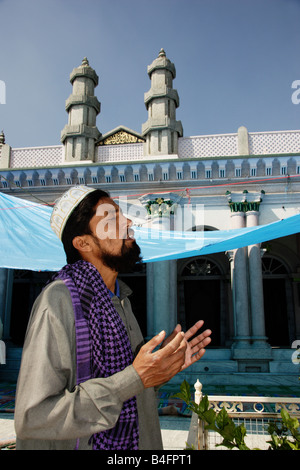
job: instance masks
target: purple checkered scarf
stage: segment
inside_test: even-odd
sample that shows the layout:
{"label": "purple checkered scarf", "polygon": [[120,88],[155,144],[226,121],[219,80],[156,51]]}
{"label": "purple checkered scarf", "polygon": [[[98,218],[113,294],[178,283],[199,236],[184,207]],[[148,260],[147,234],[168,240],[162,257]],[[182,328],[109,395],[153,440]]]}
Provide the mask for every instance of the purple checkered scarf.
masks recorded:
{"label": "purple checkered scarf", "polygon": [[[55,278],[61,279],[69,289],[71,295],[75,317],[77,357],[77,385],[91,378],[102,377],[108,377],[124,369],[133,362],[133,355],[132,350],[125,326],[111,301],[109,291],[96,267],[86,261],[80,260],[73,264],[66,265]],[[93,450],[138,450],[139,437],[136,398],[134,397],[124,402],[118,421],[113,428],[93,435]]]}

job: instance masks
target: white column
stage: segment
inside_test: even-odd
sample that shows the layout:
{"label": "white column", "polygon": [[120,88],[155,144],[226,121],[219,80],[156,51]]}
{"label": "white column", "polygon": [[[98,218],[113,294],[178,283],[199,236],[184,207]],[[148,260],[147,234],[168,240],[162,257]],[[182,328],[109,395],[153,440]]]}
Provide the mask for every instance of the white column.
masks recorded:
{"label": "white column", "polygon": [[[172,332],[177,323],[177,271],[177,260],[166,260],[164,261],[159,261],[147,264],[147,338],[152,337],[164,329],[168,335]],[[151,223],[151,227],[160,230],[170,230],[170,216],[154,217]]]}
{"label": "white column", "polygon": [[174,278],[176,274],[176,283],[177,281],[177,267],[176,260],[171,260],[169,261],[160,261],[152,263],[147,272],[147,336],[152,337],[164,329],[168,335],[176,326],[177,320],[176,290],[174,287]]}
{"label": "white column", "polygon": [[[267,338],[265,335],[264,301],[263,292],[263,285],[261,261],[261,251],[260,244],[257,244],[248,246],[249,279],[250,295],[251,317],[251,322],[253,347],[270,347],[266,342]],[[246,214],[246,219],[247,227],[258,226],[259,211],[248,211]]]}
{"label": "white column", "polygon": [[[248,302],[248,286],[247,271],[246,248],[241,248],[234,250],[233,259],[232,278],[234,287],[233,292],[235,331],[234,348],[248,348],[250,341],[249,307]],[[244,212],[235,212],[231,214],[232,222],[232,229],[243,228],[245,225],[245,216]]]}

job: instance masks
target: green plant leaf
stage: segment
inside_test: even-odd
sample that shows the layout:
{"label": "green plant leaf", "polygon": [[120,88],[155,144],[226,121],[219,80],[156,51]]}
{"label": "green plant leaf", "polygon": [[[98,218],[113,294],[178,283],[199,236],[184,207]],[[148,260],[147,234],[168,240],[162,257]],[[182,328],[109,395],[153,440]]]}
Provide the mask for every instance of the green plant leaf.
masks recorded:
{"label": "green plant leaf", "polygon": [[216,419],[216,423],[217,425],[221,430],[225,428],[225,427],[230,421],[230,419],[227,412],[225,408],[222,408],[218,414]]}
{"label": "green plant leaf", "polygon": [[202,419],[210,425],[214,424],[216,419],[216,414],[214,410],[213,409],[209,409],[209,410],[203,412],[202,414],[203,418]]}
{"label": "green plant leaf", "polygon": [[231,442],[225,439],[219,444],[216,444],[216,447],[223,446],[228,447],[226,448],[233,449],[235,447],[235,446],[236,445]]}
{"label": "green plant leaf", "polygon": [[220,433],[224,439],[225,439],[229,440],[233,442],[235,437],[235,426],[234,422],[230,420],[226,426],[224,428],[220,429]]}
{"label": "green plant leaf", "polygon": [[246,435],[246,428],[243,426],[245,425],[241,425],[235,428],[235,440],[240,450],[245,450],[249,449],[245,443],[244,439]]}
{"label": "green plant leaf", "polygon": [[190,387],[189,383],[185,380],[184,380],[181,385],[180,388],[180,392],[171,396],[174,398],[178,398],[182,400],[187,404],[189,404],[191,400],[191,394]]}
{"label": "green plant leaf", "polygon": [[203,413],[204,412],[206,412],[209,408],[209,403],[208,396],[206,395],[204,396],[203,396],[200,402],[199,407],[199,411]]}

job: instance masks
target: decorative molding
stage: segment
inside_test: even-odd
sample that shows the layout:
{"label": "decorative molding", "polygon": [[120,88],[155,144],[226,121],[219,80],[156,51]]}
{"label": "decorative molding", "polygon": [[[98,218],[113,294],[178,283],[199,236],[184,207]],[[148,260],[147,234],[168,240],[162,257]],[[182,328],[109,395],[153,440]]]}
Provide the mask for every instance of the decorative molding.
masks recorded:
{"label": "decorative molding", "polygon": [[156,217],[163,217],[169,216],[174,214],[175,204],[174,206],[174,201],[170,200],[159,197],[153,200],[149,200],[145,207],[149,216]]}
{"label": "decorative molding", "polygon": [[245,212],[254,211],[258,212],[263,199],[263,196],[266,192],[262,190],[259,194],[250,194],[250,198],[255,200],[248,201],[248,190],[243,190],[243,196],[237,195],[238,199],[237,201],[233,201],[232,197],[232,193],[229,191],[226,192],[226,196],[227,196],[230,209],[231,212]]}
{"label": "decorative molding", "polygon": [[108,137],[99,143],[99,145],[116,145],[132,143],[141,143],[145,141],[141,139],[136,136],[135,136],[124,131],[120,131]]}
{"label": "decorative molding", "polygon": [[147,211],[149,217],[169,217],[174,214],[177,206],[182,197],[177,194],[170,192],[166,193],[146,194],[139,198],[140,202]]}
{"label": "decorative molding", "polygon": [[120,145],[124,144],[143,143],[145,142],[145,139],[138,133],[124,126],[120,126],[116,128],[103,135],[101,139],[98,144],[99,146],[108,145]]}

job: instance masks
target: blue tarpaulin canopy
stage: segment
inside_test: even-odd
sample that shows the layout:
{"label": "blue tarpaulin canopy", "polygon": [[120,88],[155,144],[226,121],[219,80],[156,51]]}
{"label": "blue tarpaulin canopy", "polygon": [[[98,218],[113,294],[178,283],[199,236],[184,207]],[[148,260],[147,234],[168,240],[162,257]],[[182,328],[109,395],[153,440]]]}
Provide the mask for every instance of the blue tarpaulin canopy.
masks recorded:
{"label": "blue tarpaulin canopy", "polygon": [[[52,207],[0,193],[0,267],[40,271],[58,271],[66,262],[65,255],[62,244],[50,227],[50,219]],[[176,259],[221,252],[271,240],[300,232],[300,213],[288,218],[265,225],[243,229],[220,231],[184,232],[162,231],[140,227],[135,227],[135,237],[141,249],[144,262],[151,262],[165,260]]]}

